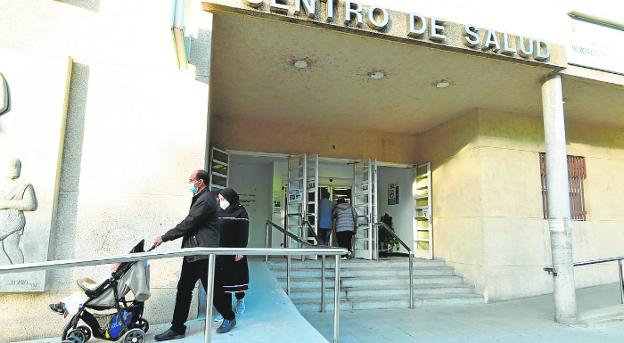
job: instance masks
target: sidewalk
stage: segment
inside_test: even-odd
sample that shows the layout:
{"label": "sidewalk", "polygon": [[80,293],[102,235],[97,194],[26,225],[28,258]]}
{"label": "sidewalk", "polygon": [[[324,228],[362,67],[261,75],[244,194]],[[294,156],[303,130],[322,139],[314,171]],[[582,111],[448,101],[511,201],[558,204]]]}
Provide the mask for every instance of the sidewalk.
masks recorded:
{"label": "sidewalk", "polygon": [[[581,324],[569,326],[557,324],[553,321],[554,305],[552,295],[488,304],[436,307],[419,307],[411,309],[340,311],[340,343],[390,343],[394,342],[459,343],[469,342],[484,343],[496,342],[513,343],[565,342],[570,343],[590,342],[617,343],[624,341],[624,320],[586,326]],[[306,314],[304,319],[277,284],[264,264],[255,262],[253,270],[255,285],[249,292],[248,309],[239,319],[239,325],[230,333],[223,335],[213,335],[213,343],[318,343],[331,341],[333,336],[333,312]],[[619,291],[616,284],[577,290],[577,302],[580,313],[619,304]],[[187,338],[171,341],[175,343],[203,343],[203,321],[190,321]],[[168,328],[168,324],[153,325],[145,342],[152,342],[155,334]],[[33,341],[28,343],[48,343],[60,341],[58,337]],[[218,323],[212,322],[213,333]],[[104,342],[99,339],[92,342]]]}
{"label": "sidewalk", "polygon": [[[582,342],[619,343],[624,341],[624,320],[600,324],[564,326],[554,322],[554,303],[552,294],[538,297],[481,305],[437,307],[418,307],[412,310],[408,309],[344,311],[340,314],[340,335],[342,343],[393,342],[423,342],[432,343],[443,342],[447,343],[458,342],[503,342],[507,343],[524,342],[528,343],[545,342],[562,342],[571,343]],[[616,284],[577,290],[577,298],[579,313],[595,309],[619,304],[619,291]],[[332,336],[332,312],[305,314],[306,319],[329,340]]]}

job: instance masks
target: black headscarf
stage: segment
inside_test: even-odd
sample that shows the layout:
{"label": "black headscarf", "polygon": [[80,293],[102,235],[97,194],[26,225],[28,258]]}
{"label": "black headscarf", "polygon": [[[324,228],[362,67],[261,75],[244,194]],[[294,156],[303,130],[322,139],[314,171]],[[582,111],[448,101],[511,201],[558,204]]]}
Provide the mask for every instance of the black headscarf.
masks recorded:
{"label": "black headscarf", "polygon": [[238,205],[240,200],[239,201],[239,196],[237,192],[231,188],[226,188],[219,191],[219,194],[225,198],[229,203],[232,208],[236,205]]}

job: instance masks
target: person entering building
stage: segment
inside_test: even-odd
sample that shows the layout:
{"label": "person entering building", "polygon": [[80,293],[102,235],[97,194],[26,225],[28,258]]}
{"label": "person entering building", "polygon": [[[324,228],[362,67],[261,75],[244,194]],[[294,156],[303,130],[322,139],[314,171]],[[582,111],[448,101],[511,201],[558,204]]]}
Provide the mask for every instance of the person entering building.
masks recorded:
{"label": "person entering building", "polygon": [[355,232],[357,221],[357,213],[353,207],[343,198],[339,198],[336,205],[333,210],[332,216],[335,221],[335,226],[336,228],[338,245],[343,248],[347,249],[349,252],[348,256],[352,256],[352,238]]}
{"label": "person entering building", "polygon": [[330,246],[330,239],[332,227],[332,213],[334,205],[332,201],[329,198],[329,193],[326,188],[321,188],[321,199],[319,205],[319,209],[318,213],[319,217],[318,226],[318,236],[319,240],[318,243],[319,245]]}

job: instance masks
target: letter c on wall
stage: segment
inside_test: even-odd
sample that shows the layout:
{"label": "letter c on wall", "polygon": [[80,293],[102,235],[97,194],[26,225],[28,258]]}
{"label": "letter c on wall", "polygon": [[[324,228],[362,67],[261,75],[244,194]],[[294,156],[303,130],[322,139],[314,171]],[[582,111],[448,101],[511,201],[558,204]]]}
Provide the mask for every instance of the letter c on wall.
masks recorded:
{"label": "letter c on wall", "polygon": [[2,73],[0,73],[0,115],[4,114],[10,110],[10,102],[9,89],[8,84]]}

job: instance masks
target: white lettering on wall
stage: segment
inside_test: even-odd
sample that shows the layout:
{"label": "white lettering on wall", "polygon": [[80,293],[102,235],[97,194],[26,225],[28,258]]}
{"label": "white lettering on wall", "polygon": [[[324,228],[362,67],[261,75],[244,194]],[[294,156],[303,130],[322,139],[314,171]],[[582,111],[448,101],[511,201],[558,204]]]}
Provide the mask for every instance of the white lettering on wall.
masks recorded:
{"label": "white lettering on wall", "polygon": [[[510,56],[516,56],[526,59],[532,59],[536,61],[545,62],[549,60],[552,53],[549,44],[544,41],[492,30],[480,30],[476,25],[465,25],[462,33],[464,45],[472,49]],[[340,4],[340,0],[320,0],[326,3],[325,13],[320,13],[323,7],[317,8],[317,0],[256,0],[243,0],[247,6],[266,11],[266,7],[261,9],[265,1],[269,2],[269,11],[288,15],[289,6],[293,6],[293,15],[311,19],[320,18],[326,22],[331,23],[336,22],[336,7]],[[361,28],[366,24],[367,29],[378,31],[385,31],[391,23],[392,18],[387,9],[376,5],[364,8],[362,4],[355,0],[344,0],[344,25]],[[446,23],[442,20],[433,17],[429,18],[416,13],[407,13],[407,37],[422,40],[426,39],[430,41],[443,44],[447,41],[446,31]],[[574,45],[569,49],[573,52],[580,55],[593,56],[599,53],[589,48]],[[452,29],[451,34],[457,31]]]}
{"label": "white lettering on wall", "polygon": [[380,31],[385,29],[389,22],[389,15],[387,10],[383,8],[377,7],[372,7],[368,10],[367,21],[367,25],[372,29]]}
{"label": "white lettering on wall", "polygon": [[414,13],[409,13],[409,29],[408,36],[415,38],[419,38],[426,32],[427,26],[425,17]]}
{"label": "white lettering on wall", "polygon": [[362,11],[363,11],[361,4],[357,2],[346,0],[345,3],[345,18],[344,23],[348,25],[353,21],[353,17],[355,14],[356,22],[356,26],[360,27],[364,24]]}
{"label": "white lettering on wall", "polygon": [[301,15],[302,11],[302,4],[303,2],[303,7],[306,13],[309,18],[313,18],[315,17],[316,7],[315,9],[316,1],[314,0],[295,0],[295,7],[294,14],[297,15]]}
{"label": "white lettering on wall", "polygon": [[430,40],[438,42],[442,42],[446,40],[446,36],[444,34],[444,23],[442,20],[435,18],[431,18],[430,21]]}
{"label": "white lettering on wall", "polygon": [[465,43],[468,47],[476,48],[480,45],[481,41],[481,40],[478,28],[472,25],[465,25],[464,29]]}

